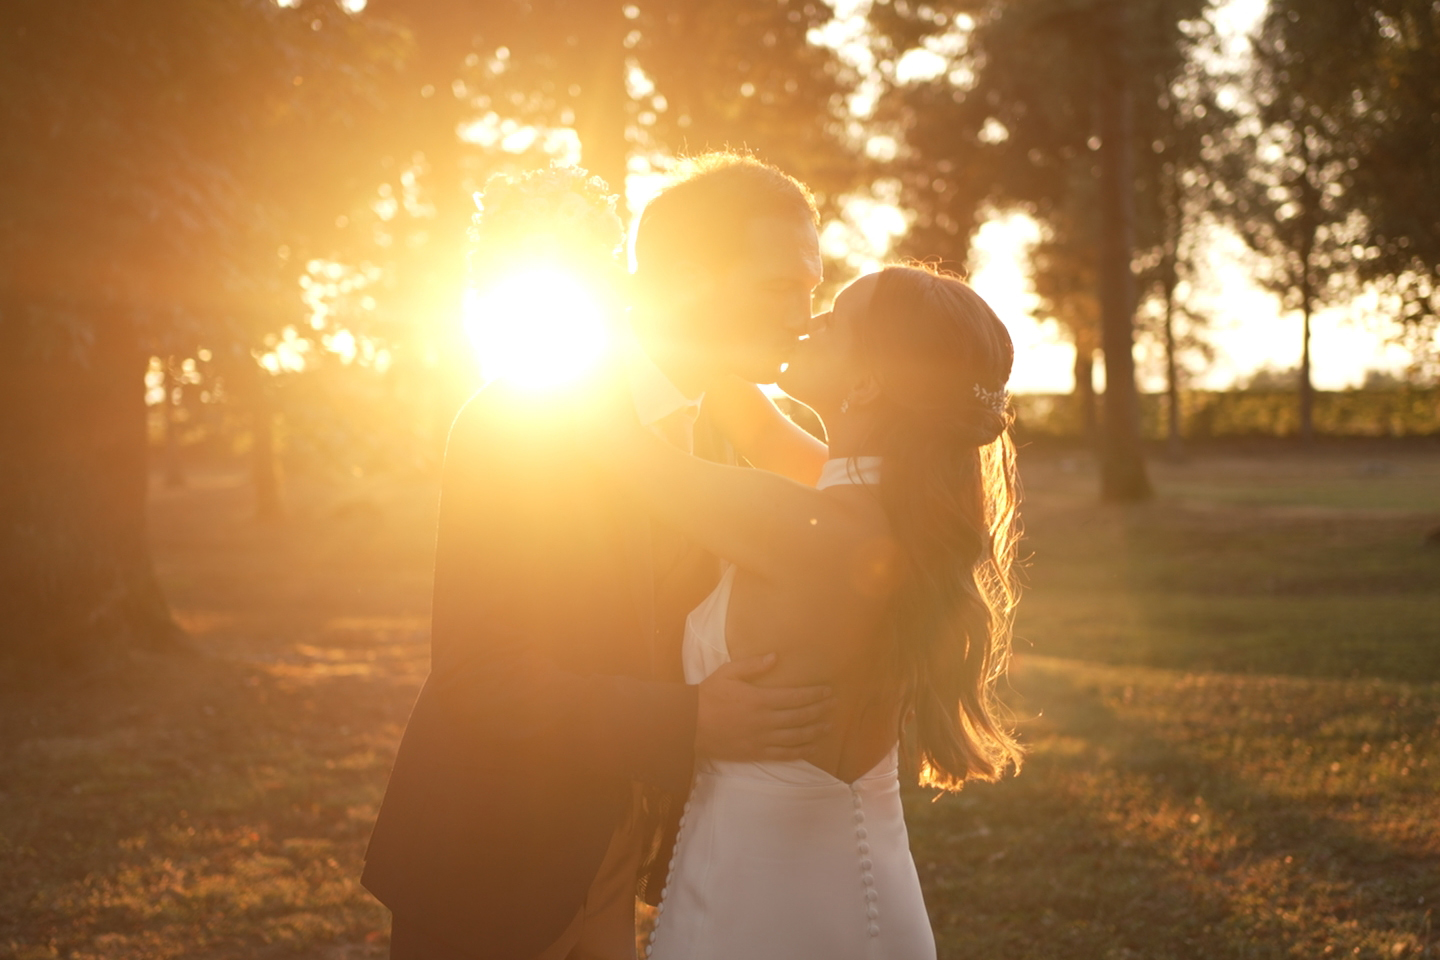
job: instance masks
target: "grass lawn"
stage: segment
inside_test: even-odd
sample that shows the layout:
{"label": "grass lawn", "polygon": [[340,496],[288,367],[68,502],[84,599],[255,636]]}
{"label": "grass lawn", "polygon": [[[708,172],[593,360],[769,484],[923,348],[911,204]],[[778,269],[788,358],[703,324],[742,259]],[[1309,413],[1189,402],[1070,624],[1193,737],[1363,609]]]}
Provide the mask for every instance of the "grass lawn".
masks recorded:
{"label": "grass lawn", "polygon": [[[1030,565],[1011,696],[1032,756],[1020,777],[937,799],[909,791],[912,841],[944,959],[1440,957],[1440,749],[1440,549],[1422,541],[1440,522],[1440,447],[1375,445],[1302,454],[1284,449],[1209,451],[1182,465],[1152,464],[1160,497],[1141,507],[1098,506],[1093,466],[1083,456],[1026,450]],[[159,567],[175,609],[205,655],[187,660],[147,660],[37,690],[8,685],[0,699],[0,958],[364,958],[385,956],[388,918],[358,885],[359,863],[398,737],[425,671],[434,490],[376,480],[341,487],[292,483],[289,523],[269,530],[250,522],[247,492],[236,477],[200,474],[186,490],[155,493],[152,527]]]}

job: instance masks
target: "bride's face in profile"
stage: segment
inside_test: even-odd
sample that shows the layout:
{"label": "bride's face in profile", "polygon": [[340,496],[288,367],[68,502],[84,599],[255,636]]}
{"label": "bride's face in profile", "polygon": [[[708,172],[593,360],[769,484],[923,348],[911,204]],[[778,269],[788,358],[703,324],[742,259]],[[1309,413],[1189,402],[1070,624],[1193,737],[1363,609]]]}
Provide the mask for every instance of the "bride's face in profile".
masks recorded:
{"label": "bride's face in profile", "polygon": [[826,421],[838,415],[843,402],[866,380],[868,371],[860,356],[856,328],[858,321],[870,308],[879,274],[872,274],[857,279],[838,295],[831,311],[812,318],[805,338],[798,343],[788,367],[778,378],[778,386],[788,394],[811,408]]}

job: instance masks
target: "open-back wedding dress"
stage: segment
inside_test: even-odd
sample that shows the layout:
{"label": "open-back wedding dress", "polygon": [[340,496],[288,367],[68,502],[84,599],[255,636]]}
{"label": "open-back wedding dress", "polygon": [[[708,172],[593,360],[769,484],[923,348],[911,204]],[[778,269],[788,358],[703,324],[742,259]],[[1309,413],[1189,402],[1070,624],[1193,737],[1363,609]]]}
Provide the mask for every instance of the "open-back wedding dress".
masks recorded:
{"label": "open-back wedding dress", "polygon": [[[854,783],[846,783],[806,761],[737,762],[699,759],[647,956],[654,960],[935,960],[936,950],[908,840],[900,798],[895,748]],[[688,616],[683,650],[686,681],[695,685],[731,658],[726,643],[727,613],[736,571],[728,564],[719,584]],[[877,473],[879,462],[872,458],[828,461],[818,487],[855,482]]]}

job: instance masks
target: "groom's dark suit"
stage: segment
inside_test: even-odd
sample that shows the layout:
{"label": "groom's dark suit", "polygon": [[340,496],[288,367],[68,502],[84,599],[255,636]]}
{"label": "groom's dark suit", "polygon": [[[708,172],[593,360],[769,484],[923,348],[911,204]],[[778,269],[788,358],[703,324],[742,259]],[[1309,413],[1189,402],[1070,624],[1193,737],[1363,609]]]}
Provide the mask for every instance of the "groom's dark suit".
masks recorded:
{"label": "groom's dark suit", "polygon": [[649,519],[577,449],[563,411],[538,408],[535,400],[496,385],[473,397],[452,427],[443,474],[435,574],[431,671],[405,732],[367,855],[363,883],[399,917],[475,957],[528,960],[547,948],[575,918],[617,827],[632,813],[633,783],[678,797],[688,789],[692,769],[698,693],[682,681],[679,650],[685,612],[709,590],[717,573],[713,562],[681,564],[688,572],[674,575],[674,550],[654,550]]}

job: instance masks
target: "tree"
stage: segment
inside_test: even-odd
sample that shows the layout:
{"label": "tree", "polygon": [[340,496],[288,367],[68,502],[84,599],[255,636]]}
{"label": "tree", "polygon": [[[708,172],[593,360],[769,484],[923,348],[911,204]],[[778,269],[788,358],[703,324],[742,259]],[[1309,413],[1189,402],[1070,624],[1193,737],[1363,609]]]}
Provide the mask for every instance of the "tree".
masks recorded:
{"label": "tree", "polygon": [[[334,203],[361,179],[357,167],[372,72],[398,54],[393,39],[328,4],[284,9],[266,0],[173,0],[137,5],[115,0],[15,0],[0,11],[0,120],[7,132],[0,170],[0,400],[7,412],[0,427],[0,616],[7,625],[0,655],[27,661],[84,662],[139,649],[176,649],[181,641],[153,573],[145,537],[146,457],[144,378],[150,354],[190,356],[201,336],[237,355],[247,355],[258,324],[274,322],[275,294],[285,287],[276,247],[318,241],[334,218]],[[295,165],[305,165],[307,189],[295,183]]]}
{"label": "tree", "polygon": [[1348,211],[1363,220],[1364,232],[1352,253],[1351,265],[1359,282],[1374,284],[1394,301],[1396,318],[1422,342],[1440,319],[1440,179],[1440,139],[1434,135],[1440,116],[1440,10],[1431,0],[1275,0],[1270,7],[1257,44],[1260,76],[1274,86],[1275,94],[1312,113],[1305,123],[1330,138],[1343,135],[1344,195],[1326,197],[1337,219]]}
{"label": "tree", "polygon": [[[1141,454],[1132,346],[1136,288],[1133,265],[1137,254],[1161,245],[1161,219],[1148,215],[1159,189],[1152,158],[1155,135],[1181,107],[1178,99],[1162,95],[1186,72],[1192,45],[1184,28],[1199,23],[1208,6],[1203,0],[1158,0],[1121,4],[1103,0],[959,0],[918,8],[896,3],[878,4],[873,15],[891,62],[923,41],[950,33],[953,53],[945,73],[921,84],[895,84],[886,118],[904,133],[907,150],[898,166],[904,205],[917,211],[906,251],[963,261],[977,216],[990,205],[1022,209],[1040,221],[1047,239],[1036,249],[1036,285],[1056,318],[1067,318],[1080,351],[1095,339],[1104,342],[1107,386],[1103,449],[1104,496],[1111,500],[1139,499],[1150,495]],[[1084,357],[1077,358],[1077,392],[1085,390]],[[1091,316],[1099,323],[1092,336],[1083,326]]]}
{"label": "tree", "polygon": [[1331,56],[1345,56],[1342,50],[1320,58],[1310,56],[1287,41],[1294,11],[1272,7],[1253,42],[1251,85],[1254,90],[1257,129],[1236,141],[1238,148],[1226,185],[1229,221],[1261,259],[1260,281],[1279,296],[1284,307],[1301,313],[1302,329],[1297,385],[1300,436],[1305,443],[1313,439],[1314,389],[1311,368],[1312,319],[1317,309],[1354,295],[1354,248],[1363,235],[1363,222],[1346,199],[1354,168],[1353,129],[1335,106],[1341,89],[1334,84]]}
{"label": "tree", "polygon": [[846,140],[845,99],[859,80],[830,48],[810,41],[811,34],[835,16],[831,3],[816,0],[657,0],[639,4],[635,28],[635,64],[654,80],[655,91],[637,102],[638,147],[667,153],[722,148],[747,148],[805,181],[827,203],[857,184],[861,169],[854,145]]}
{"label": "tree", "polygon": [[1365,105],[1356,109],[1365,125],[1350,197],[1369,225],[1376,255],[1361,258],[1359,276],[1385,285],[1400,300],[1400,320],[1413,328],[1433,331],[1440,318],[1440,181],[1434,173],[1440,166],[1440,138],[1434,133],[1440,121],[1440,7],[1424,0],[1378,0],[1369,6],[1364,24],[1365,55],[1347,66],[1364,72],[1352,89],[1352,101]]}
{"label": "tree", "polygon": [[[469,195],[497,165],[535,163],[548,130],[578,130],[587,162],[621,188],[630,151],[714,144],[750,127],[764,132],[763,150],[803,135],[803,148],[773,159],[806,157],[817,174],[844,168],[835,106],[847,80],[830,50],[806,44],[806,31],[831,16],[824,4],[763,0],[734,4],[451,3],[446,0],[375,0],[365,9],[319,0],[166,0],[137,6],[114,0],[18,0],[0,10],[0,120],[8,129],[0,167],[0,402],[19,414],[0,423],[0,609],[7,625],[5,656],[78,662],[137,648],[172,649],[180,643],[145,550],[144,376],[150,355],[183,360],[207,354],[206,376],[251,413],[260,512],[279,508],[271,428],[277,404],[324,405],[321,380],[269,375],[276,344],[314,343],[351,331],[311,329],[298,284],[320,270],[380,271],[375,302],[344,323],[394,344],[395,367],[415,382],[424,355],[454,352],[457,326],[430,319],[459,300]],[[528,150],[481,150],[457,137],[457,128],[477,121],[544,126]],[[645,89],[647,68],[667,77],[667,90]],[[726,55],[753,45],[753,57]]]}
{"label": "tree", "polygon": [[1112,1],[1096,11],[1099,27],[1100,78],[1097,93],[1097,129],[1100,140],[1098,281],[1106,382],[1101,452],[1101,490],[1103,499],[1122,501],[1144,500],[1152,495],[1140,446],[1139,408],[1134,359],[1134,320],[1136,288],[1132,263],[1135,246],[1134,152],[1136,144],[1132,82],[1126,62],[1131,31],[1125,6]]}
{"label": "tree", "polygon": [[[573,0],[458,4],[444,0],[370,0],[363,15],[401,27],[412,51],[386,86],[388,146],[378,194],[349,212],[348,232],[358,238],[374,234],[384,245],[355,244],[329,256],[351,269],[379,266],[384,279],[366,291],[376,303],[367,313],[329,319],[357,336],[385,343],[393,362],[387,379],[424,385],[438,429],[422,431],[443,438],[450,414],[475,384],[454,365],[435,362],[467,351],[453,318],[467,280],[464,240],[474,206],[471,199],[492,173],[525,170],[558,157],[577,160],[623,192],[628,165],[643,160],[661,168],[672,153],[714,146],[747,146],[803,177],[830,199],[856,179],[835,108],[851,80],[831,49],[807,43],[807,32],[832,16],[828,5],[770,0],[727,2],[578,3]],[[315,344],[310,357],[324,359],[323,341],[337,330],[298,330]],[[284,405],[320,395],[318,391],[285,387],[279,391]],[[307,408],[306,419],[317,421],[321,411]],[[298,386],[304,376],[286,376],[285,383]]]}
{"label": "tree", "polygon": [[1056,321],[1067,333],[1075,349],[1073,398],[1079,409],[1080,425],[1086,442],[1095,446],[1099,439],[1099,419],[1094,381],[1095,354],[1099,348],[1100,312],[1097,291],[1095,250],[1089,239],[1095,235],[1095,224],[1085,221],[1095,216],[1094,192],[1077,191],[1068,194],[1072,202],[1053,208],[1044,225],[1045,234],[1031,253],[1032,279],[1043,318]]}
{"label": "tree", "polygon": [[829,4],[812,0],[656,0],[594,4],[563,0],[490,4],[477,27],[481,94],[476,105],[501,117],[546,128],[574,129],[581,146],[581,163],[621,191],[632,154],[662,155],[726,147],[749,148],[826,193],[850,186],[856,177],[838,113],[854,80],[830,48],[808,42],[809,34],[834,16]]}
{"label": "tree", "polygon": [[1200,318],[1179,302],[1180,283],[1193,273],[1194,231],[1189,229],[1195,218],[1195,198],[1185,175],[1194,171],[1180,171],[1176,162],[1166,159],[1159,172],[1158,211],[1162,235],[1149,280],[1157,291],[1160,306],[1159,325],[1165,366],[1167,447],[1172,459],[1180,459],[1183,449],[1180,390],[1181,367],[1179,357],[1182,341],[1178,322],[1182,315],[1193,323]]}
{"label": "tree", "polygon": [[1178,171],[1174,164],[1166,162],[1161,169],[1161,209],[1162,243],[1151,258],[1151,266],[1141,272],[1142,283],[1153,291],[1152,305],[1158,309],[1152,314],[1153,324],[1150,333],[1159,339],[1163,355],[1166,399],[1166,436],[1168,453],[1172,459],[1182,459],[1184,450],[1181,408],[1182,381],[1185,373],[1180,357],[1182,351],[1198,352],[1208,360],[1213,351],[1199,335],[1207,320],[1182,300],[1181,286],[1193,284],[1196,272],[1196,254],[1199,243],[1199,225],[1208,196],[1194,188],[1199,180],[1194,170]]}
{"label": "tree", "polygon": [[1216,60],[1215,33],[1209,21],[1193,20],[1181,25],[1188,53],[1176,74],[1157,74],[1150,78],[1155,109],[1149,132],[1151,149],[1136,151],[1143,181],[1153,186],[1142,194],[1140,235],[1145,238],[1138,279],[1153,322],[1141,326],[1160,341],[1164,359],[1167,445],[1171,458],[1179,458],[1183,453],[1181,414],[1182,349],[1209,357],[1209,347],[1198,335],[1206,319],[1183,301],[1197,275],[1197,258],[1208,229],[1213,225],[1214,183],[1224,164],[1222,145],[1231,139],[1237,120],[1233,110],[1222,107],[1217,99],[1218,79],[1204,63]]}
{"label": "tree", "polygon": [[1313,434],[1309,364],[1309,319],[1315,308],[1349,300],[1365,284],[1387,295],[1402,336],[1411,336],[1418,366],[1435,359],[1430,335],[1440,320],[1440,185],[1433,173],[1440,162],[1440,142],[1433,133],[1440,113],[1440,9],[1427,0],[1326,0],[1312,2],[1273,0],[1256,38],[1249,83],[1256,91],[1256,124],[1226,180],[1237,208],[1231,218],[1269,267],[1270,283],[1288,307],[1300,311],[1304,327],[1298,384],[1302,436]]}
{"label": "tree", "polygon": [[837,111],[854,80],[831,49],[809,42],[809,32],[833,18],[832,7],[817,0],[659,0],[593,3],[570,0],[510,0],[470,6],[437,0],[374,0],[366,11],[406,23],[420,52],[415,77],[429,102],[428,141],[454,136],[456,104],[492,125],[508,122],[541,131],[572,131],[580,143],[580,162],[619,191],[624,187],[630,157],[635,153],[692,151],[727,146],[752,148],[773,162],[823,185],[853,183],[853,164],[847,162]]}

